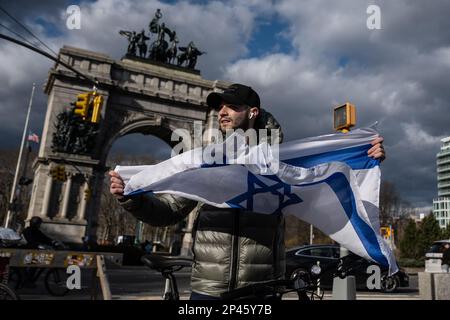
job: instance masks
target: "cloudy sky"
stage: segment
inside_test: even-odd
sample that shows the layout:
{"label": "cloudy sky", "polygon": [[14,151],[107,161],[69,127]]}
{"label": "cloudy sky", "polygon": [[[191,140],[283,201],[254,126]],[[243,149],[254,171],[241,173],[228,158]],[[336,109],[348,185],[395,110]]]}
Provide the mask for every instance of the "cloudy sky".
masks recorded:
{"label": "cloudy sky", "polygon": [[[125,53],[127,42],[117,32],[122,29],[139,31],[147,27],[157,8],[161,8],[166,25],[176,30],[182,46],[192,39],[207,54],[200,57],[198,67],[206,79],[221,79],[249,84],[259,91],[264,106],[274,114],[282,124],[287,140],[332,133],[332,107],[350,100],[357,106],[358,126],[366,126],[378,120],[378,130],[385,138],[387,159],[382,166],[383,178],[394,183],[403,198],[416,207],[428,207],[437,193],[435,158],[440,146],[440,139],[450,135],[449,89],[450,77],[450,0],[434,0],[432,4],[419,0],[373,1],[355,0],[304,0],[190,1],[114,0],[80,1],[43,0],[38,2],[20,0],[10,1],[0,0],[1,6],[22,22],[55,51],[65,44],[108,54],[117,60]],[[37,84],[31,122],[31,129],[40,135],[46,107],[46,97],[42,89],[52,62],[15,45],[0,39],[0,126],[1,148],[11,148],[19,145],[32,82]],[[163,146],[148,137],[129,136],[121,139],[114,146],[115,152],[154,153],[154,145]],[[67,7],[72,4],[78,4],[81,10],[81,30],[70,30],[66,27]],[[369,5],[378,5],[381,11],[381,30],[371,30],[366,26],[369,15],[366,11]],[[0,23],[32,39],[0,10]],[[149,142],[138,150],[127,150],[128,141]],[[167,148],[162,148],[156,155],[161,156],[167,155]],[[0,26],[0,32],[11,35],[7,30]]]}

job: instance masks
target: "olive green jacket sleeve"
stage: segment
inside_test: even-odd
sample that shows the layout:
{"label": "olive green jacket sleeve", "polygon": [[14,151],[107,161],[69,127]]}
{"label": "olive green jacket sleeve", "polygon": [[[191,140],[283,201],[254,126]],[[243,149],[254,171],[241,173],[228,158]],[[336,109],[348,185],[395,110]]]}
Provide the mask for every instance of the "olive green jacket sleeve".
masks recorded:
{"label": "olive green jacket sleeve", "polygon": [[168,194],[157,195],[144,194],[119,200],[120,205],[126,210],[130,212],[135,218],[139,220],[154,226],[166,226],[175,224],[182,220],[197,206],[198,202],[177,196]]}

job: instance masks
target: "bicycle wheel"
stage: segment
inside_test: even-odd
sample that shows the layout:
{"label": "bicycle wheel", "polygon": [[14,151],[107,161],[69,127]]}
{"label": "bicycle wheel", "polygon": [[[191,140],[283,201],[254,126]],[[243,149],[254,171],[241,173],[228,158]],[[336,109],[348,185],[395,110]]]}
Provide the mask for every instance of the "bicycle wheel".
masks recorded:
{"label": "bicycle wheel", "polygon": [[46,290],[52,295],[55,296],[62,296],[66,295],[69,291],[66,284],[66,277],[64,271],[60,269],[51,269],[46,273],[44,282]]}
{"label": "bicycle wheel", "polygon": [[15,268],[10,268],[9,272],[8,285],[9,287],[15,289],[13,290],[17,290],[21,288],[21,285],[23,281],[22,279],[23,279],[22,275],[19,269]]}
{"label": "bicycle wheel", "polygon": [[6,285],[0,283],[0,300],[19,300],[19,298],[15,292],[10,288]]}
{"label": "bicycle wheel", "polygon": [[386,293],[391,293],[395,292],[398,288],[399,284],[399,280],[397,276],[396,275],[390,276],[389,276],[386,274],[381,277],[381,292]]}

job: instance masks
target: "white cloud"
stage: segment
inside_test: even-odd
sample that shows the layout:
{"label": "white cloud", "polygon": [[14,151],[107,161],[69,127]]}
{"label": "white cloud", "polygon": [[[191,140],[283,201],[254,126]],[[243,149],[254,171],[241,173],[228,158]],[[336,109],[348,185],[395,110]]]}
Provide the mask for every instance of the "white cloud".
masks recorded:
{"label": "white cloud", "polygon": [[407,142],[411,149],[421,150],[427,145],[435,146],[439,144],[440,140],[445,136],[433,136],[428,133],[417,123],[405,123],[401,125],[404,129]]}

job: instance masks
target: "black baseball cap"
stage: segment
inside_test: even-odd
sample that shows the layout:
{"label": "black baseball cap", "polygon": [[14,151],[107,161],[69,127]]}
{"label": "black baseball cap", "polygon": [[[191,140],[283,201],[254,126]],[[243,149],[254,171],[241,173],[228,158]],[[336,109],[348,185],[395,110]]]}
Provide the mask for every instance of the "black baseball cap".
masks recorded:
{"label": "black baseball cap", "polygon": [[207,97],[207,105],[214,109],[218,109],[220,106],[222,101],[235,105],[247,105],[247,106],[260,108],[260,99],[258,95],[251,87],[240,84],[232,84],[222,93],[214,92],[210,93]]}

